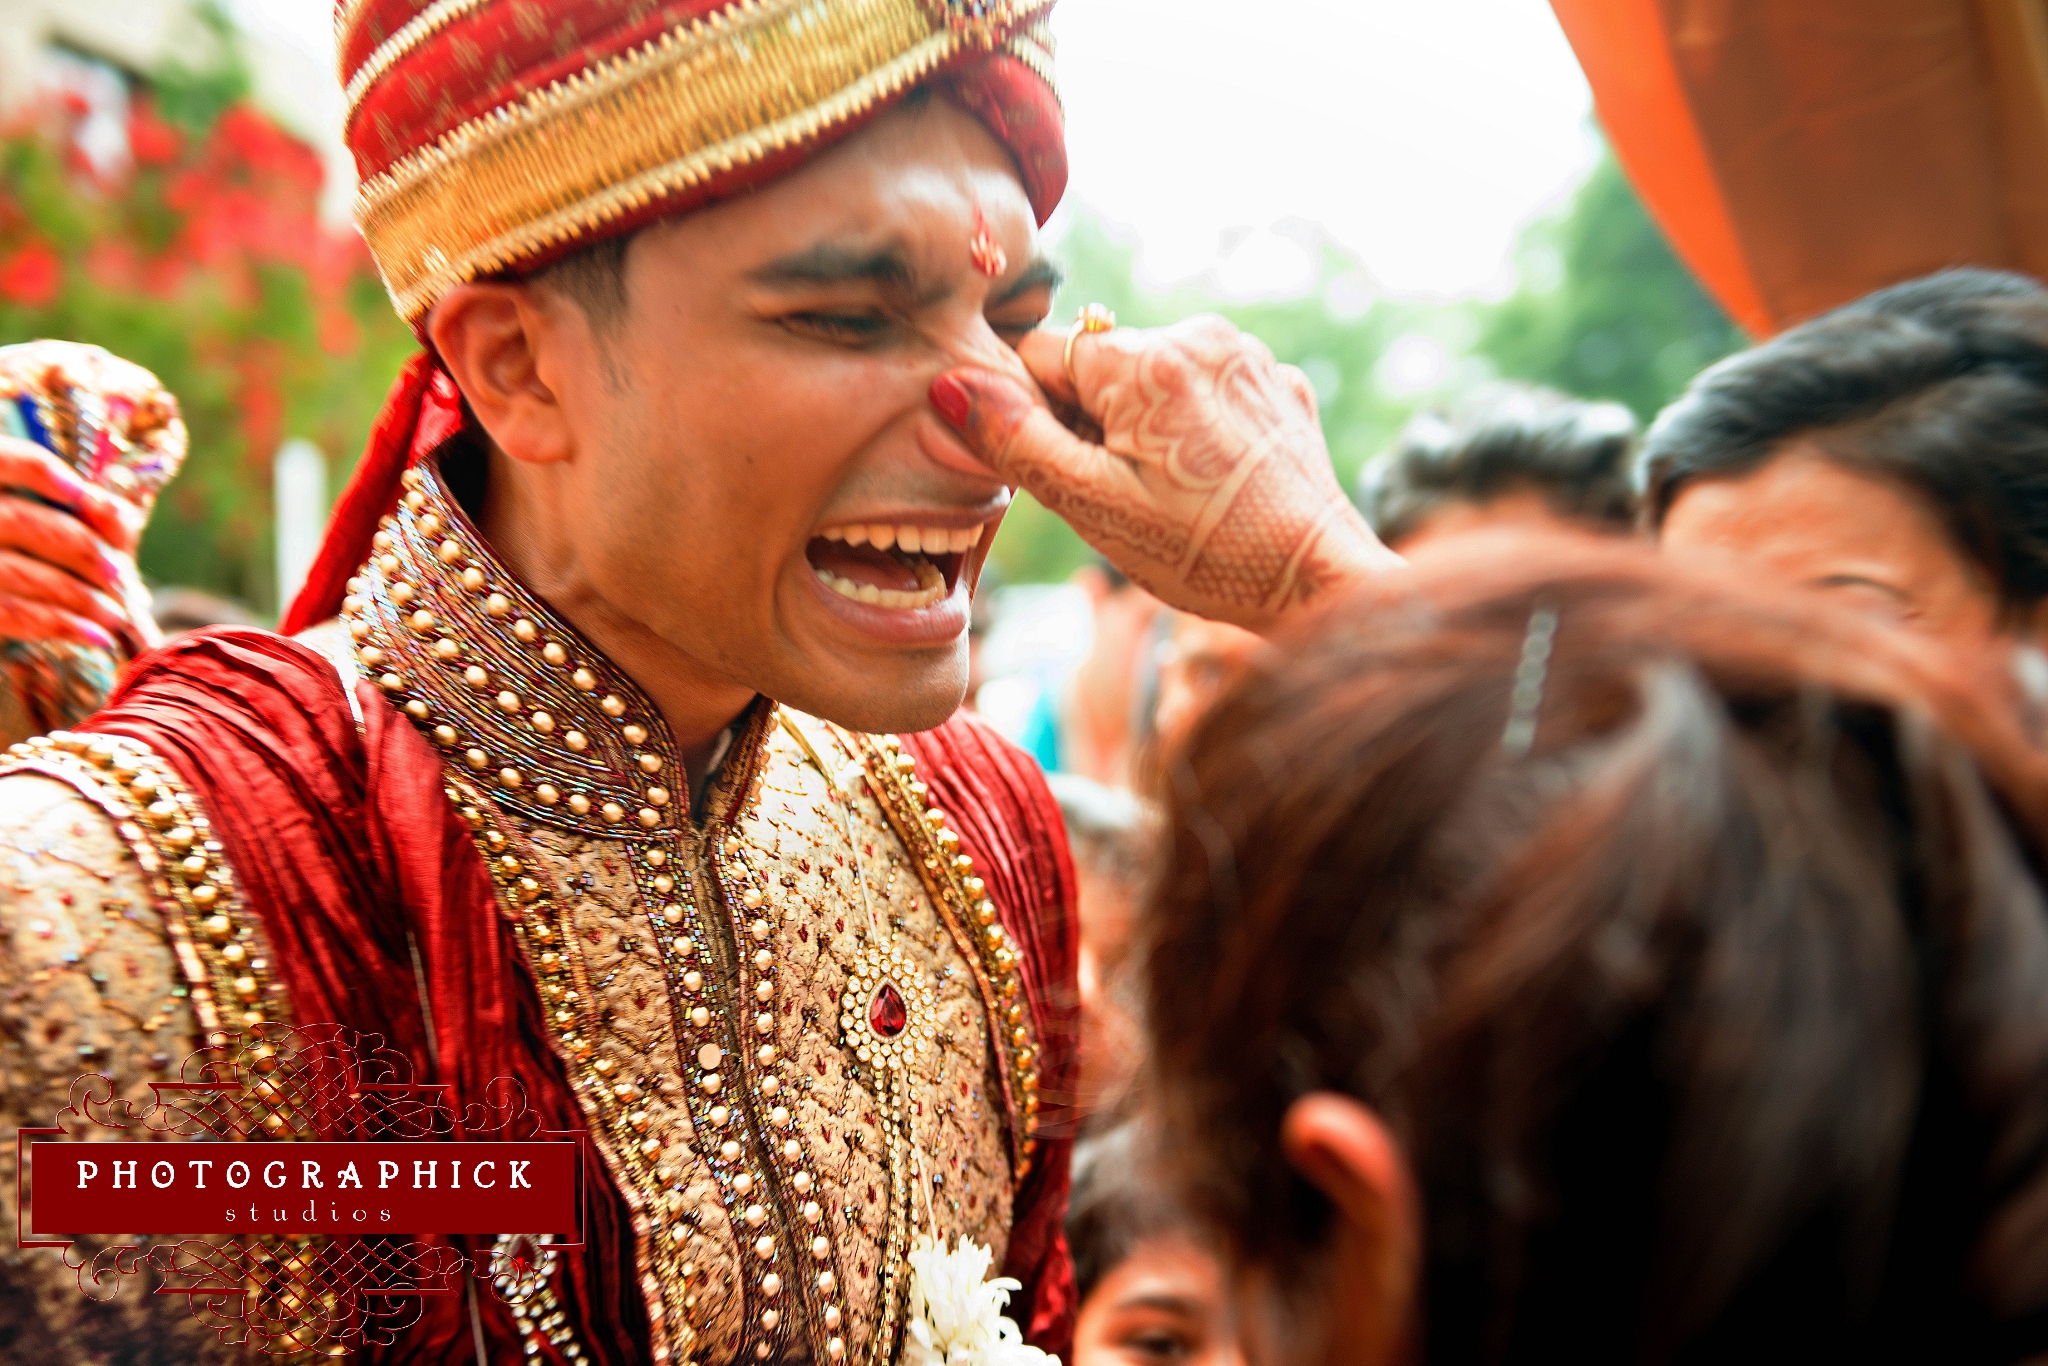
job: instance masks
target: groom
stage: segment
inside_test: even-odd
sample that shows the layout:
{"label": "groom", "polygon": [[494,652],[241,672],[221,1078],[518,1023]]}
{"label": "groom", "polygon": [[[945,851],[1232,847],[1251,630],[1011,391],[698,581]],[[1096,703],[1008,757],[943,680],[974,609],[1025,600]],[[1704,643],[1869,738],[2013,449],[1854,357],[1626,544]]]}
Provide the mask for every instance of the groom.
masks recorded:
{"label": "groom", "polygon": [[[1031,763],[956,709],[964,686],[969,595],[1010,493],[955,426],[1018,477],[1036,477],[1013,434],[1042,431],[1027,378],[1095,415],[1114,452],[1047,497],[1166,597],[1259,627],[1373,559],[1371,538],[1341,504],[1300,378],[1213,322],[1153,345],[1112,336],[1065,348],[1037,333],[1056,281],[1036,237],[1066,174],[1042,5],[963,0],[596,0],[419,7],[414,0],[346,0],[338,14],[365,233],[398,306],[429,347],[400,379],[287,633],[211,632],[143,660],[88,729],[21,749],[0,785],[0,837],[17,852],[3,907],[20,931],[0,955],[1,1124],[46,1123],[84,1060],[134,1097],[217,1031],[330,1021],[379,1035],[467,1102],[516,1077],[547,1128],[587,1130],[604,1165],[587,1241],[508,1294],[429,1299],[400,1348],[411,1359],[688,1362],[894,1360],[916,1288],[909,1250],[924,1236],[983,1245],[1022,1286],[1009,1309],[1040,1345],[1063,1350],[1073,1311],[1063,1216],[1076,1006],[1071,876],[1055,811]],[[189,1330],[134,1296],[87,1314],[34,1265],[0,1285],[0,1310],[24,1349],[68,1360],[84,1342]]]}

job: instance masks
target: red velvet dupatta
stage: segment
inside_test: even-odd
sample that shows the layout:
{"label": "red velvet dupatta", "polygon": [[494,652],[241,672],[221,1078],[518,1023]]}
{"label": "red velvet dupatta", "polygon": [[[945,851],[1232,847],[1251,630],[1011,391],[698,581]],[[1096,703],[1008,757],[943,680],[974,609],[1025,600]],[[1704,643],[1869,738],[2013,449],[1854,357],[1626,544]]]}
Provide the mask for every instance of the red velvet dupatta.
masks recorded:
{"label": "red velvet dupatta", "polygon": [[[230,628],[198,633],[138,661],[88,728],[144,741],[173,766],[209,809],[248,905],[261,916],[296,1023],[334,1023],[374,1036],[413,1059],[416,1078],[451,1084],[458,1102],[482,1103],[493,1080],[517,1079],[546,1129],[581,1129],[585,1124],[564,1067],[549,1047],[534,984],[494,903],[488,872],[443,789],[441,756],[371,687],[359,685],[360,731],[331,664],[310,649],[268,633]],[[964,716],[905,742],[976,862],[1023,957],[1022,972],[1043,1047],[1045,1114],[1038,1162],[1019,1195],[1006,1272],[1025,1284],[1011,1311],[1038,1346],[1068,1352],[1076,1300],[1061,1226],[1067,1198],[1077,1012],[1073,876],[1059,814],[1034,765],[977,721]],[[600,1173],[589,1207],[586,1250],[572,1256],[560,1292],[585,1352],[606,1366],[647,1361],[650,1341],[626,1202]],[[426,1298],[421,1323],[374,1359],[391,1363],[471,1360],[474,1351],[468,1305],[460,1295]],[[511,1315],[487,1295],[479,1297],[493,1361],[521,1351]]]}

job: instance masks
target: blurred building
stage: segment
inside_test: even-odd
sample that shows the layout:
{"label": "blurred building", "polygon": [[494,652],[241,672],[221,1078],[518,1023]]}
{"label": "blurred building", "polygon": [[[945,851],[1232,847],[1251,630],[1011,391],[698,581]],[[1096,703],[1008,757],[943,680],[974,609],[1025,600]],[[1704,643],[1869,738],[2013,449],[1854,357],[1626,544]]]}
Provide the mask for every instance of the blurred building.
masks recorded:
{"label": "blurred building", "polygon": [[[0,118],[52,89],[81,99],[92,112],[82,140],[84,151],[109,170],[126,160],[127,99],[153,72],[171,63],[202,70],[221,59],[217,38],[199,16],[196,0],[0,0]],[[346,223],[355,186],[354,166],[341,139],[342,97],[336,76],[315,55],[261,23],[241,26],[243,51],[254,82],[253,101],[281,127],[319,152],[327,173],[322,215],[332,224]],[[325,0],[262,0],[266,4],[296,3],[325,9]]]}

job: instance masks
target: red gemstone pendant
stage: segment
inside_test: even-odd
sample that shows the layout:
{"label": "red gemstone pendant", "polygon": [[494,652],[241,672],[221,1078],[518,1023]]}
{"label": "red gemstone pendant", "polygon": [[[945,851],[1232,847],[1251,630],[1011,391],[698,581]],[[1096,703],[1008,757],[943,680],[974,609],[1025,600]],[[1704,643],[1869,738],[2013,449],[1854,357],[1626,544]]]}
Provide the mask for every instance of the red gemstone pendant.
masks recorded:
{"label": "red gemstone pendant", "polygon": [[903,1033],[908,1023],[907,1004],[899,991],[892,983],[884,982],[877,989],[869,1005],[868,1020],[875,1034],[885,1040],[894,1039]]}

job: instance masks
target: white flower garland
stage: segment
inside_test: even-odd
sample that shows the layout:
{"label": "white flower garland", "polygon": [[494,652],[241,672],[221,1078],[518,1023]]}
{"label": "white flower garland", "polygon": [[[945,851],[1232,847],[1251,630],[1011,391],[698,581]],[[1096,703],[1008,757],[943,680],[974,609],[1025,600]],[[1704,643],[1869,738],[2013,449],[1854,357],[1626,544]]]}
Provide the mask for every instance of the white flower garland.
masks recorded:
{"label": "white flower garland", "polygon": [[1059,1366],[1058,1358],[1024,1343],[1018,1325],[1003,1314],[1012,1292],[1022,1285],[1012,1278],[986,1279],[993,1258],[989,1247],[962,1236],[954,1249],[928,1235],[919,1235],[908,1258],[912,1268],[906,1342],[901,1366]]}

